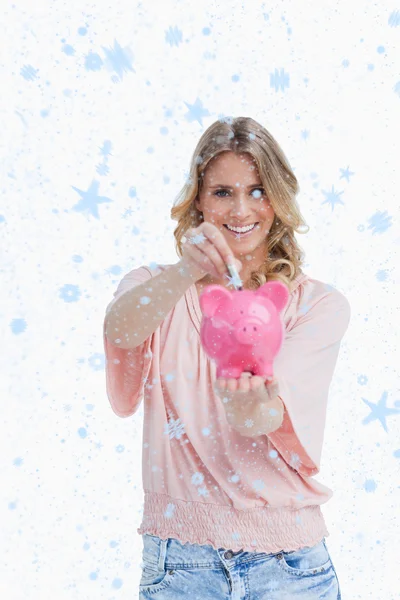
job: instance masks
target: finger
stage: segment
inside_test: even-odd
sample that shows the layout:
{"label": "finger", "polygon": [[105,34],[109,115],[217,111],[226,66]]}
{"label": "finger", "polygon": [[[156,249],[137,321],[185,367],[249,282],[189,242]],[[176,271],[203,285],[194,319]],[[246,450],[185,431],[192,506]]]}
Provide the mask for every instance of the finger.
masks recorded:
{"label": "finger", "polygon": [[219,276],[225,274],[226,268],[223,256],[221,255],[215,242],[221,234],[217,227],[210,223],[206,222],[201,224],[198,228],[187,230],[186,236],[190,244],[195,246],[197,253],[202,256],[201,260],[201,264],[206,264],[211,263]]}
{"label": "finger", "polygon": [[200,227],[194,228],[192,227],[186,230],[185,235],[186,240],[185,247],[186,252],[208,273],[212,272],[215,277],[220,277],[220,273],[216,266],[208,254],[204,251],[204,247],[209,245],[209,240]]}
{"label": "finger", "polygon": [[235,392],[238,388],[238,380],[233,378],[229,378],[228,380],[227,378],[227,384],[226,388],[228,391]]}
{"label": "finger", "polygon": [[267,385],[266,386],[268,393],[272,401],[277,395],[278,396],[280,392],[279,387],[278,381],[275,378],[272,382]]}
{"label": "finger", "polygon": [[234,256],[222,232],[213,224],[205,221],[201,226],[201,230],[205,237],[207,237],[211,244],[207,248],[207,252],[211,253],[211,257],[218,270],[225,274],[226,270],[226,264],[234,263]]}
{"label": "finger", "polygon": [[226,387],[226,379],[224,378],[219,378],[216,380],[216,384],[215,384],[218,390],[224,391]]}
{"label": "finger", "polygon": [[251,389],[252,391],[256,391],[262,387],[263,385],[264,387],[264,381],[263,377],[259,376],[253,376],[250,381]]}
{"label": "finger", "polygon": [[197,245],[192,245],[188,247],[187,252],[192,258],[200,267],[202,269],[207,273],[212,273],[216,277],[220,278],[220,273],[208,255]]}
{"label": "finger", "polygon": [[217,226],[212,223],[205,221],[202,225],[201,229],[203,234],[210,240],[215,247],[224,263],[230,262],[229,263],[233,262],[233,253],[228,244],[223,233],[219,230]]}
{"label": "finger", "polygon": [[251,385],[250,386],[251,379],[250,377],[244,376],[245,377],[242,376],[239,380],[239,384],[238,389],[239,391],[246,392],[250,391]]}
{"label": "finger", "polygon": [[275,377],[270,377],[265,380],[265,385],[268,387],[273,385],[277,385],[277,379],[273,378]]}

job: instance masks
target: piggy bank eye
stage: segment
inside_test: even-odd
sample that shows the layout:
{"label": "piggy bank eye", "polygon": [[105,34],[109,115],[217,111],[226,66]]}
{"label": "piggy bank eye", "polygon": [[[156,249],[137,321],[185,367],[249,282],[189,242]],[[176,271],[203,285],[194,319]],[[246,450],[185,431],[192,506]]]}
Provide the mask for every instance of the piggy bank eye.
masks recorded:
{"label": "piggy bank eye", "polygon": [[240,313],[243,314],[243,310],[241,310]]}

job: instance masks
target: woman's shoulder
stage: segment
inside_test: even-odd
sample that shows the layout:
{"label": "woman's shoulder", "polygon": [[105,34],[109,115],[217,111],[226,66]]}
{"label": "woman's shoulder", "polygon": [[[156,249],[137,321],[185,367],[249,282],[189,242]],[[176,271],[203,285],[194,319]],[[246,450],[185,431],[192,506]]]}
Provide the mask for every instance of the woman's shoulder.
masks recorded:
{"label": "woman's shoulder", "polygon": [[154,277],[175,264],[176,263],[166,264],[161,264],[153,262],[152,262],[148,264],[144,264],[137,268],[137,270],[144,270],[152,277]]}
{"label": "woman's shoulder", "polygon": [[302,272],[293,279],[293,287],[292,291],[298,290],[300,294],[300,291],[303,295],[320,296],[332,295],[336,298],[341,297],[346,300],[346,296],[336,286],[331,283],[317,279],[306,273]]}
{"label": "woman's shoulder", "polygon": [[306,273],[302,272],[292,280],[291,298],[290,301],[291,312],[296,314],[298,317],[307,312],[314,306],[322,302],[325,307],[332,307],[332,310],[336,310],[338,306],[344,306],[347,312],[350,312],[350,304],[345,294],[334,285],[316,278]]}

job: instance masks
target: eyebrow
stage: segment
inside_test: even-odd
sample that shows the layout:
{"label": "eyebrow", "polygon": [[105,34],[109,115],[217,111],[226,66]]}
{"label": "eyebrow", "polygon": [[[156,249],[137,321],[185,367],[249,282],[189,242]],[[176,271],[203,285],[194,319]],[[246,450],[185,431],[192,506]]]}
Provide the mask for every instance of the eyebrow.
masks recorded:
{"label": "eyebrow", "polygon": [[[234,187],[223,184],[215,184],[217,185],[207,186],[211,189],[219,188],[234,189],[232,188]],[[246,187],[248,189],[256,187],[263,187],[263,185],[260,181],[260,183],[252,184]],[[238,186],[233,186],[236,187]]]}

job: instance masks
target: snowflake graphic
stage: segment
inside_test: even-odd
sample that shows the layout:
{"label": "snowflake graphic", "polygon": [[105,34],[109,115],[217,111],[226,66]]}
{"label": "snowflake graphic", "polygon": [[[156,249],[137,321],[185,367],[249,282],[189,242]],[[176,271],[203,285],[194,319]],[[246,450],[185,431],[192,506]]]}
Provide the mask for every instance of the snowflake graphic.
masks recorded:
{"label": "snowflake graphic", "polygon": [[191,478],[191,482],[192,484],[197,486],[203,483],[204,479],[204,475],[198,472],[197,472],[193,474]]}
{"label": "snowflake graphic", "polygon": [[90,356],[88,360],[88,363],[91,369],[95,371],[103,370],[105,365],[105,357],[103,353],[95,353]]}
{"label": "snowflake graphic", "polygon": [[300,458],[298,454],[292,452],[291,454],[291,458],[289,463],[293,468],[297,470],[300,464]]}
{"label": "snowflake graphic", "polygon": [[206,238],[205,237],[203,233],[201,233],[192,237],[187,241],[192,244],[199,244],[205,241]]}
{"label": "snowflake graphic", "polygon": [[27,81],[31,81],[37,78],[38,69],[36,69],[30,65],[25,65],[21,68],[20,73]]}
{"label": "snowflake graphic", "polygon": [[133,59],[132,51],[128,48],[122,48],[116,40],[114,40],[114,46],[111,48],[102,47],[106,57],[106,66],[112,71],[116,73],[112,79],[114,82],[118,82],[123,79],[124,73],[131,71],[135,73],[136,72],[132,65]]}
{"label": "snowflake graphic", "polygon": [[390,27],[396,27],[400,26],[400,11],[395,10],[397,11],[392,12],[389,17],[388,23]]}
{"label": "snowflake graphic", "polygon": [[168,422],[165,426],[164,434],[169,436],[172,441],[173,438],[180,439],[181,437],[184,433],[184,424],[180,422],[179,418],[175,420],[175,419],[171,416]]}
{"label": "snowflake graphic", "polygon": [[259,491],[265,488],[265,483],[261,480],[256,480],[253,482],[253,486],[256,491]]}
{"label": "snowflake graphic", "polygon": [[367,424],[374,420],[379,420],[386,433],[388,432],[388,430],[386,422],[386,418],[390,415],[396,415],[400,414],[400,408],[390,408],[386,407],[386,403],[388,395],[387,391],[384,391],[378,403],[371,402],[364,398],[361,400],[369,407],[371,411],[369,415],[363,419],[362,424]]}
{"label": "snowflake graphic", "polygon": [[175,45],[175,46],[179,46],[179,45],[182,41],[182,33],[179,29],[179,28],[175,26],[176,27],[169,27],[169,28],[165,35],[165,40],[171,47]]}
{"label": "snowflake graphic", "polygon": [[346,178],[347,182],[348,180],[349,182],[351,174],[352,175],[354,175],[354,173],[349,170],[349,167],[345,168],[347,169],[340,169],[341,173],[340,179],[342,178]]}
{"label": "snowflake graphic", "polygon": [[77,302],[79,299],[81,295],[81,290],[80,292],[79,286],[71,284],[65,284],[59,291],[59,297],[66,302]]}
{"label": "snowflake graphic", "polygon": [[197,97],[195,103],[192,105],[186,102],[185,103],[189,110],[185,115],[185,119],[192,123],[195,119],[199,122],[201,126],[203,126],[202,119],[206,116],[210,115],[208,109],[203,108],[202,101]]}
{"label": "snowflake graphic", "polygon": [[284,91],[289,85],[290,80],[289,78],[289,74],[282,69],[278,73],[278,69],[274,69],[276,70],[270,74],[270,87],[275,89],[277,93],[279,90]]}
{"label": "snowflake graphic", "polygon": [[101,176],[107,175],[109,173],[109,169],[108,165],[104,162],[103,163],[99,163],[96,167],[96,169],[97,173]]}
{"label": "snowflake graphic", "polygon": [[84,62],[85,69],[89,71],[96,71],[100,70],[103,64],[103,62],[101,58],[97,53],[89,52],[90,53],[86,55]]}
{"label": "snowflake graphic", "polygon": [[24,332],[26,330],[27,326],[25,319],[21,318],[16,318],[12,320],[10,324],[11,330],[13,334],[17,335]]}
{"label": "snowflake graphic", "polygon": [[171,518],[173,517],[176,506],[172,503],[169,503],[165,511],[164,516],[167,518]]}
{"label": "snowflake graphic", "polygon": [[100,154],[106,157],[111,154],[112,145],[110,140],[105,140],[101,149],[100,150]]}
{"label": "snowflake graphic", "polygon": [[381,269],[377,271],[376,276],[377,281],[387,281],[388,277],[388,271],[385,269]]}
{"label": "snowflake graphic", "polygon": [[368,220],[369,224],[368,229],[372,229],[373,236],[376,233],[383,233],[387,231],[391,226],[392,217],[388,215],[387,211],[384,212],[378,211]]}
{"label": "snowflake graphic", "polygon": [[338,197],[344,192],[339,192],[334,190],[334,186],[332,184],[332,188],[331,191],[327,192],[323,190],[322,189],[323,194],[326,196],[326,200],[321,204],[330,203],[333,211],[335,205],[339,203],[343,205],[344,204],[342,200]]}

